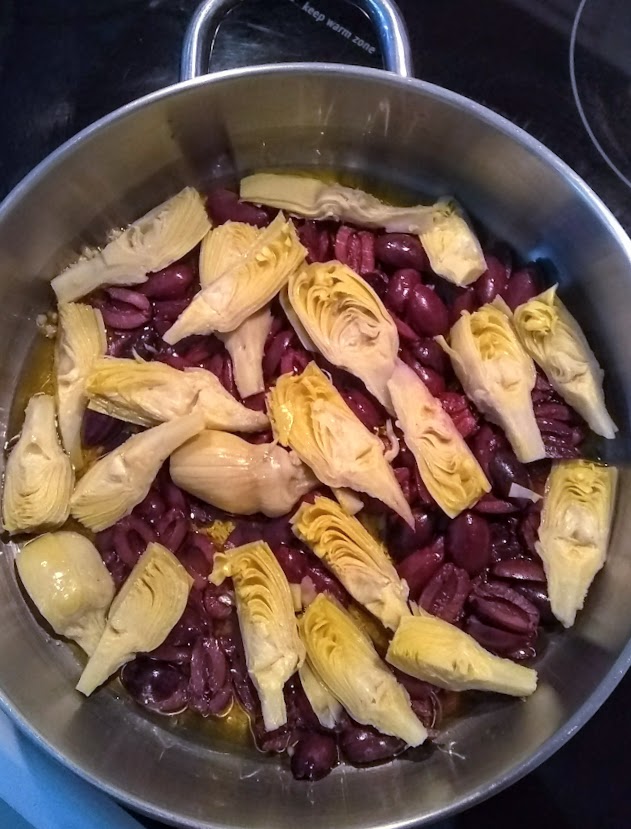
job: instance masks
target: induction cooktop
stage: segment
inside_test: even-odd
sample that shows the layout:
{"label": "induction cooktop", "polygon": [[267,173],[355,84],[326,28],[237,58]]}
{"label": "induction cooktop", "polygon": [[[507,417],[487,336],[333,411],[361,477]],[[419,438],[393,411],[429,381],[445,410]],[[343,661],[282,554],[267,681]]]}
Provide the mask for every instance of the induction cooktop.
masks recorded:
{"label": "induction cooktop", "polygon": [[[462,93],[498,112],[543,141],[585,179],[631,233],[631,0],[398,0],[411,34],[416,76]],[[182,37],[197,0],[0,0],[0,196],[4,195],[42,158],[86,125],[119,106],[177,80]],[[515,829],[523,825],[569,829],[623,828],[631,825],[631,801],[627,793],[627,744],[631,741],[630,676],[625,679],[596,716],[565,747],[533,773],[501,794],[461,815],[438,824],[436,829]],[[362,11],[342,0],[246,0],[223,21],[209,55],[210,71],[271,61],[318,60],[382,66],[376,37]],[[157,828],[158,823],[138,817],[147,827]]]}

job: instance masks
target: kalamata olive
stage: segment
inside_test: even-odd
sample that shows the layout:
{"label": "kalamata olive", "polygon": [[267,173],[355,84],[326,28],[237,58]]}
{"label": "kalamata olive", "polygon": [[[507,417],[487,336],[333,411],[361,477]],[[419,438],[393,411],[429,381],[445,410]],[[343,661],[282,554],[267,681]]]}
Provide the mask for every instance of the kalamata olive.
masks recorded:
{"label": "kalamata olive", "polygon": [[542,288],[540,278],[536,268],[533,264],[514,272],[509,279],[507,284],[503,292],[503,297],[509,307],[514,310],[520,305],[529,300],[541,292]]}
{"label": "kalamata olive", "polygon": [[505,630],[483,622],[475,615],[471,615],[467,620],[465,627],[466,632],[485,648],[502,656],[507,656],[530,644],[532,637],[526,635]]}
{"label": "kalamata olive", "polygon": [[283,544],[276,547],[274,553],[285,575],[290,583],[299,584],[306,574],[308,563],[305,554],[301,551]]}
{"label": "kalamata olive", "polygon": [[430,337],[446,333],[449,327],[449,317],[447,309],[444,303],[435,291],[427,285],[417,284],[411,291],[406,309],[406,320],[409,324],[419,335]]}
{"label": "kalamata olive", "polygon": [[495,627],[519,634],[530,636],[535,635],[539,622],[539,613],[536,607],[518,591],[504,583],[494,582],[477,582],[469,597],[469,604],[480,620]]}
{"label": "kalamata olive", "polygon": [[489,466],[489,474],[493,488],[502,498],[508,498],[512,484],[519,485],[530,489],[531,483],[526,466],[519,461],[513,451],[507,447],[494,452],[490,459]]}
{"label": "kalamata olive", "polygon": [[433,544],[434,545],[413,552],[397,564],[397,571],[400,577],[405,579],[410,589],[410,597],[413,601],[417,601],[422,591],[444,561],[444,554],[443,545]]}
{"label": "kalamata olive", "polygon": [[159,520],[168,510],[159,492],[152,488],[144,499],[135,507],[134,512],[152,524]]}
{"label": "kalamata olive", "polygon": [[461,513],[452,520],[447,529],[446,540],[446,552],[453,562],[464,569],[471,576],[477,575],[489,564],[491,555],[491,534],[488,522],[485,518],[468,511]]}
{"label": "kalamata olive", "polygon": [[190,304],[192,300],[192,293],[188,293],[182,297],[171,299],[153,301],[154,321],[156,328],[158,328],[158,321],[167,321],[171,322],[177,319]]}
{"label": "kalamata olive", "polygon": [[451,623],[456,622],[462,614],[463,608],[471,587],[471,583],[468,575],[465,570],[450,563],[442,565],[423,590],[419,599],[419,604],[429,613]]}
{"label": "kalamata olive", "polygon": [[552,612],[546,586],[539,583],[524,583],[515,585],[515,589],[519,590],[538,610],[540,614],[540,622],[545,625],[556,624],[556,618]]}
{"label": "kalamata olive", "polygon": [[292,329],[288,328],[278,332],[271,341],[267,343],[262,364],[264,376],[268,379],[275,377],[277,373],[283,355],[295,339],[295,333]]}
{"label": "kalamata olive", "polygon": [[325,734],[310,733],[305,736],[295,745],[291,761],[291,770],[295,779],[313,781],[322,779],[337,765],[338,759],[337,745],[334,738]]}
{"label": "kalamata olive", "polygon": [[439,344],[430,338],[424,338],[418,340],[410,345],[408,349],[411,354],[423,365],[442,375],[446,374],[449,366],[449,359]]}
{"label": "kalamata olive", "polygon": [[384,301],[386,306],[396,314],[401,317],[405,312],[412,289],[417,285],[421,283],[421,277],[418,271],[410,268],[406,268],[401,270],[397,270],[390,280]]}
{"label": "kalamata olive", "polygon": [[466,396],[457,392],[447,392],[440,393],[439,398],[443,407],[452,419],[456,427],[462,436],[466,439],[476,432],[478,428],[478,420],[477,416],[472,409]]}
{"label": "kalamata olive", "polygon": [[379,270],[372,270],[367,272],[361,273],[362,277],[382,300],[384,300],[389,286],[389,279],[383,271]]}
{"label": "kalamata olive", "polygon": [[419,239],[413,235],[398,233],[387,233],[375,238],[375,254],[377,259],[387,267],[395,269],[412,268],[418,271],[422,271],[428,269],[428,262],[426,254]]}
{"label": "kalamata olive", "polygon": [[545,575],[543,567],[539,562],[523,558],[514,558],[512,559],[504,559],[493,564],[491,568],[491,573],[495,576],[506,579],[546,583]]}
{"label": "kalamata olive", "polygon": [[352,763],[360,764],[386,760],[398,755],[405,747],[405,743],[400,739],[380,733],[370,726],[364,726],[352,723],[348,725],[341,734],[340,741],[340,747],[347,760]]}
{"label": "kalamata olive", "polygon": [[187,687],[188,681],[186,676],[177,668],[169,663],[157,661],[144,657],[138,657],[123,667],[121,674],[121,682],[132,698],[145,707],[163,714],[167,714],[179,712],[186,706],[188,699]]}
{"label": "kalamata olive", "polygon": [[522,508],[513,502],[497,498],[489,492],[481,497],[478,501],[472,508],[476,513],[495,515],[509,515],[520,511]]}
{"label": "kalamata olive", "polygon": [[310,263],[317,262],[327,262],[331,257],[331,240],[329,232],[314,221],[305,221],[299,229],[298,232],[300,240],[308,252],[308,260]]}
{"label": "kalamata olive", "polygon": [[149,275],[148,281],[138,288],[144,295],[152,299],[162,300],[179,298],[186,294],[195,279],[195,273],[190,264],[178,262]]}
{"label": "kalamata olive", "polygon": [[451,325],[455,324],[460,317],[463,311],[471,313],[478,309],[479,305],[474,288],[467,288],[457,295],[449,307],[449,320]]}
{"label": "kalamata olive", "polygon": [[259,227],[266,227],[270,221],[270,214],[266,209],[257,207],[249,203],[240,201],[238,194],[226,189],[218,189],[209,193],[207,200],[207,208],[210,215],[216,225],[222,224],[228,221],[244,222]]}
{"label": "kalamata olive", "polygon": [[367,429],[372,430],[383,425],[387,416],[379,404],[370,399],[368,395],[356,388],[343,388],[341,394],[347,404]]}
{"label": "kalamata olive", "polygon": [[445,380],[441,375],[432,369],[425,366],[408,351],[404,350],[401,354],[403,361],[410,367],[425,384],[432,395],[438,397],[446,388]]}
{"label": "kalamata olive", "polygon": [[388,539],[388,547],[394,558],[399,559],[403,558],[413,550],[424,547],[431,541],[434,530],[434,516],[430,511],[422,507],[415,507],[412,511],[415,523],[414,530],[398,516],[393,516],[389,522]]}
{"label": "kalamata olive", "polygon": [[506,288],[508,282],[509,274],[505,264],[501,262],[498,258],[492,255],[486,255],[487,271],[475,281],[475,290],[478,301],[481,305],[492,302],[497,295],[502,295]]}

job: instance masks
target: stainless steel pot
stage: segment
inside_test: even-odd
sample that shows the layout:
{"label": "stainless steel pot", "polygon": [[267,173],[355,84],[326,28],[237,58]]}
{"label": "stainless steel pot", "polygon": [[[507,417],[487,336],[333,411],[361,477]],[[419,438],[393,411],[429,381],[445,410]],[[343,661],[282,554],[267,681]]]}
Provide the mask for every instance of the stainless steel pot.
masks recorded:
{"label": "stainless steel pot", "polygon": [[[351,171],[357,178],[419,192],[453,193],[499,237],[507,239],[523,256],[545,258],[556,264],[564,295],[589,333],[608,371],[610,397],[621,434],[614,451],[623,461],[630,445],[627,408],[631,387],[630,335],[631,305],[631,243],[608,209],[567,166],[529,135],[487,109],[442,88],[406,77],[411,74],[405,29],[391,0],[366,0],[361,4],[377,23],[390,72],[319,64],[261,66],[193,79],[218,13],[236,3],[212,0],[199,11],[189,31],[182,68],[188,80],[125,107],[82,132],[47,159],[14,190],[0,208],[0,400],[4,431],[17,380],[35,338],[35,315],[49,305],[48,281],[83,245],[102,242],[108,229],[129,221],[182,186],[262,168],[328,168]],[[631,656],[631,562],[625,551],[631,529],[631,488],[624,472],[609,561],[574,629],[552,641],[540,662],[541,688],[526,703],[490,698],[445,732],[442,745],[421,762],[406,759],[362,771],[342,767],[315,786],[294,782],[273,758],[211,742],[201,734],[171,727],[170,720],[154,718],[111,690],[84,701],[73,689],[80,663],[70,650],[52,639],[29,612],[15,580],[11,543],[5,543],[0,584],[0,698],[3,706],[33,739],[79,774],[127,804],[168,822],[194,827],[393,829],[426,823],[487,797],[533,769],[575,733],[603,702],[626,670]]]}

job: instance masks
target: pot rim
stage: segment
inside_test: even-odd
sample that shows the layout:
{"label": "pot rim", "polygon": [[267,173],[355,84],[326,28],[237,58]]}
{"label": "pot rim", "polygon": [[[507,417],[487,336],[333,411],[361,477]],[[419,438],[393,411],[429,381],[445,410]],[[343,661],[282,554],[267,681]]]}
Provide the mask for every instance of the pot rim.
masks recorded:
{"label": "pot rim", "polygon": [[[609,232],[626,255],[631,273],[631,240],[617,219],[591,187],[567,164],[541,142],[503,116],[465,96],[432,83],[414,78],[404,78],[384,70],[333,63],[301,63],[295,62],[230,69],[179,82],[134,100],[99,119],[70,138],[36,165],[9,193],[0,204],[0,222],[38,182],[74,152],[75,146],[86,142],[95,134],[112,123],[132,115],[156,102],[193,88],[250,77],[291,75],[299,73],[310,75],[318,74],[373,80],[395,87],[408,86],[466,111],[533,153],[569,182],[605,224]],[[436,811],[412,822],[406,819],[392,821],[382,825],[382,829],[410,829],[460,812],[498,793],[531,772],[558,750],[585,725],[612,693],[631,665],[631,640],[629,640],[612,666],[584,703],[565,725],[545,741],[527,760],[517,763],[505,773]],[[0,686],[0,710],[4,711],[25,735],[44,751],[80,777],[125,805],[147,816],[174,825],[183,825],[181,816],[156,806],[86,771],[48,741],[13,705]],[[185,818],[186,825],[195,829],[234,829],[233,825],[222,824]]]}

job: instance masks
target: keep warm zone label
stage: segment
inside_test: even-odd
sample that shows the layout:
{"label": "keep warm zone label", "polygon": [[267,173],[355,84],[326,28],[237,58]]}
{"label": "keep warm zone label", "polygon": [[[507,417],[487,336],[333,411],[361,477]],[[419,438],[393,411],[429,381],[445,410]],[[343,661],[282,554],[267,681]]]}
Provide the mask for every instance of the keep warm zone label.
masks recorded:
{"label": "keep warm zone label", "polygon": [[321,11],[311,3],[304,0],[289,0],[305,13],[312,17],[316,22],[329,28],[369,54],[374,55],[376,51],[376,47],[360,38],[347,28],[342,25],[337,21]]}

